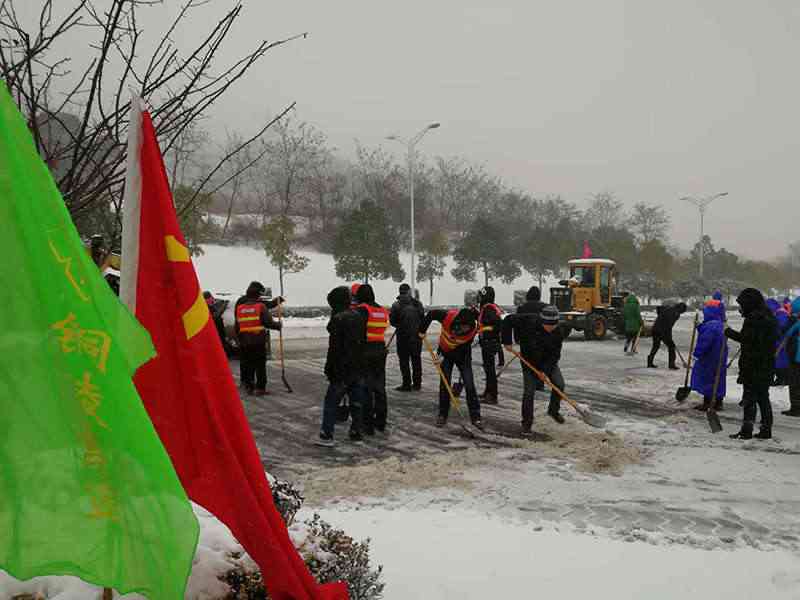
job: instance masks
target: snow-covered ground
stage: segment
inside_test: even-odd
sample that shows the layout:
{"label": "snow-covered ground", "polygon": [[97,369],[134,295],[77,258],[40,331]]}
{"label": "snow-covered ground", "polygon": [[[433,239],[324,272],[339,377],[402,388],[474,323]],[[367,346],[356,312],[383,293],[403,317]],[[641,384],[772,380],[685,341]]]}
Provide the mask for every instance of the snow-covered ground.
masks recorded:
{"label": "snow-covered ground", "polygon": [[[274,296],[279,293],[277,269],[270,264],[263,250],[251,247],[233,246],[204,245],[204,255],[193,258],[201,286],[215,293],[226,292],[235,295],[243,293],[250,281],[257,280],[272,288]],[[285,294],[289,303],[296,306],[325,306],[327,293],[333,287],[347,283],[336,276],[333,256],[312,251],[303,251],[302,254],[310,258],[310,265],[302,273],[285,275]],[[464,292],[469,289],[478,289],[483,285],[481,276],[476,282],[456,282],[449,271],[454,265],[449,263],[444,277],[434,284],[434,304],[463,304]],[[513,304],[513,290],[525,290],[538,283],[528,276],[523,276],[511,285],[493,280],[499,304]],[[399,283],[391,280],[372,281],[378,301],[389,305],[397,295]],[[429,304],[428,283],[419,283],[421,299],[425,304]],[[410,266],[410,254],[401,254],[401,261],[408,279]],[[555,279],[545,282],[543,297],[549,297],[549,285],[556,285]]]}
{"label": "snow-covered ground", "polygon": [[750,549],[704,551],[692,548],[627,542],[608,539],[599,534],[580,535],[563,528],[546,527],[465,509],[443,502],[436,506],[420,510],[376,508],[322,511],[320,516],[359,537],[372,537],[373,556],[385,566],[386,587],[385,600],[412,600],[447,599],[470,600],[538,598],[573,599],[654,600],[738,598],[745,599],[796,600],[800,595],[800,561],[788,552],[765,553]]}

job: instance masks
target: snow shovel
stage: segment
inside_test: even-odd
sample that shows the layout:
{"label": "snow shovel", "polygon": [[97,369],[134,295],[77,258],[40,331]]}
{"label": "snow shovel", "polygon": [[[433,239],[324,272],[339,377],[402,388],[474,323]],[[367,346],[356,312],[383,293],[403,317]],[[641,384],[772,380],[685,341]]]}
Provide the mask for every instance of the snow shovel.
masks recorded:
{"label": "snow shovel", "polygon": [[639,330],[631,346],[631,349],[629,355],[632,356],[638,353],[638,349],[641,337],[643,331],[644,325],[642,325]]}
{"label": "snow shovel", "polygon": [[741,346],[740,346],[733,358],[729,361],[727,365],[727,369],[730,369],[734,362],[737,360],[741,353]]}
{"label": "snow shovel", "polygon": [[[440,364],[430,343],[425,336],[421,334],[425,346],[429,353],[439,375],[449,394],[451,405],[464,420],[465,417],[460,407],[460,403],[453,389],[445,376]],[[461,423],[460,426],[472,439],[476,437],[475,433]]]}
{"label": "snow shovel", "polygon": [[282,381],[286,388],[287,392],[291,393],[294,392],[286,377],[285,370],[284,348],[283,341],[283,329],[282,306],[282,301],[278,305],[278,320],[281,327],[279,330],[279,345],[281,369],[281,375]]}
{"label": "snow shovel", "polygon": [[506,369],[517,357],[515,354],[510,360],[508,360],[498,372],[497,375],[498,380],[502,374]]}
{"label": "snow shovel", "polygon": [[537,369],[528,361],[517,352],[513,350],[510,351],[526,366],[546,385],[562,399],[570,405],[578,414],[584,422],[593,427],[600,428],[605,428],[607,420],[599,415],[593,413],[582,408],[575,402],[566,396],[566,394],[553,384],[547,375]]}
{"label": "snow shovel", "polygon": [[725,353],[727,345],[726,340],[723,339],[721,346],[719,358],[712,393],[711,403],[706,412],[707,419],[712,432],[713,433],[717,433],[723,430],[721,423],[716,411],[717,394],[723,365],[725,364]]}
{"label": "snow shovel", "polygon": [[695,316],[693,332],[690,344],[689,357],[689,361],[686,367],[686,374],[684,386],[679,388],[676,392],[675,397],[677,402],[684,402],[688,397],[691,391],[689,384],[689,379],[692,365],[691,363],[695,346],[697,329],[699,318],[699,314],[696,313]]}

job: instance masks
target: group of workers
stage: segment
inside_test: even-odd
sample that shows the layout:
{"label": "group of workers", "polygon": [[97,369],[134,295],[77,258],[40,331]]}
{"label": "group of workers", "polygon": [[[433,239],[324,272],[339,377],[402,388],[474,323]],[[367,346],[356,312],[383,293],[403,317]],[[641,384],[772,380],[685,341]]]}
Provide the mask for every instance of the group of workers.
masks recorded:
{"label": "group of workers", "polygon": [[[478,291],[478,306],[425,311],[408,284],[402,284],[391,310],[378,304],[370,284],[335,287],[326,297],[332,313],[327,326],[329,342],[324,371],[329,382],[317,445],[333,447],[336,422],[349,421],[349,439],[358,443],[366,436],[387,435],[386,357],[395,338],[402,382],[396,391],[411,393],[422,390],[422,346],[427,346],[440,376],[437,427],[446,426],[454,394],[452,373],[457,368],[466,399],[470,423],[482,431],[481,404],[498,404],[497,366],[504,363],[504,350],[521,358],[523,377],[521,436],[532,436],[534,396],[545,382],[563,392],[566,384],[559,365],[564,340],[558,309],[541,301],[541,290],[533,285],[515,313],[507,315],[495,302],[495,290],[489,285]],[[738,380],[743,386],[744,419],[740,431],[730,437],[770,439],[773,422],[769,393],[771,385],[789,385],[791,405],[784,415],[800,417],[800,300],[779,302],[765,299],[759,291],[748,287],[736,298],[745,321],[740,332],[727,326],[726,308],[719,291],[704,305],[689,363],[683,365],[692,370],[691,387],[704,399],[695,409],[722,411],[728,365],[728,338],[740,343]],[[254,281],[235,305],[235,329],[241,352],[241,382],[248,394],[266,395],[266,337],[268,329],[279,330],[282,324],[274,320],[269,310],[283,302],[283,298],[264,299],[265,286]],[[677,370],[678,351],[673,338],[673,326],[688,309],[685,303],[661,306],[652,329],[652,346],[646,366],[656,369],[655,358],[662,343],[668,348],[668,369]],[[626,334],[625,353],[635,355],[645,326],[638,301],[631,293],[625,300],[623,312]],[[486,389],[478,395],[472,367],[472,348],[476,337],[480,345]],[[563,423],[558,392],[552,389],[547,414],[558,423]],[[433,320],[441,323],[436,354],[427,342],[427,332]],[[758,410],[761,414],[760,432],[752,434]],[[395,332],[388,336],[390,325]]]}

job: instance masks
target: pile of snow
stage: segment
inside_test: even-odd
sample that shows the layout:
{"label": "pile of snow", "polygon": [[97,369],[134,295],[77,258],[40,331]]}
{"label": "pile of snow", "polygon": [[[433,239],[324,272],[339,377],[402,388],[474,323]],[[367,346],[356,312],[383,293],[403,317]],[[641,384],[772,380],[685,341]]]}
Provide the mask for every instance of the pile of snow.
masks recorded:
{"label": "pile of snow", "polygon": [[[243,294],[250,281],[257,280],[272,288],[273,296],[279,293],[277,268],[271,265],[262,249],[240,246],[204,245],[203,250],[204,254],[193,259],[202,287],[218,295],[221,291],[237,296]],[[300,253],[310,258],[310,265],[302,273],[285,275],[285,296],[290,304],[296,306],[325,306],[327,294],[332,288],[346,283],[336,276],[333,255],[304,250]],[[448,266],[444,277],[434,283],[434,303],[438,305],[456,305],[464,303],[464,291],[482,287],[482,276],[475,282],[457,282],[448,271],[455,265],[448,259]],[[513,290],[525,290],[539,282],[524,276],[510,285],[497,281],[491,282],[496,291],[498,303],[505,305],[513,304]],[[399,283],[389,280],[370,282],[374,288],[378,302],[388,306],[397,296]],[[424,304],[429,304],[428,283],[418,283],[419,291]],[[549,298],[549,287],[558,285],[556,279],[545,280],[543,298]],[[403,253],[400,258],[409,278],[410,255]]]}

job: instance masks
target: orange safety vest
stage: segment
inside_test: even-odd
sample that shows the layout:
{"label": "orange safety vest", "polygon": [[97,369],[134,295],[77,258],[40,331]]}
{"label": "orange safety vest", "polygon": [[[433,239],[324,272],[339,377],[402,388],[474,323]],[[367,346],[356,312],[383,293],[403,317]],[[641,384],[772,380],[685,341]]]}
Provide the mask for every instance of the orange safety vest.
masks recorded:
{"label": "orange safety vest", "polygon": [[483,306],[480,312],[478,321],[479,325],[479,330],[481,334],[490,332],[494,331],[494,327],[489,325],[484,325],[483,321],[485,312],[488,307],[495,311],[498,317],[502,316],[502,311],[495,303],[490,303]]}
{"label": "orange safety vest", "polygon": [[237,307],[235,316],[238,324],[239,324],[239,333],[258,334],[266,330],[261,321],[262,313],[266,308],[261,302],[252,304],[242,303]]}
{"label": "orange safety vest", "polygon": [[443,322],[438,344],[440,349],[444,352],[449,352],[464,344],[471,343],[477,332],[477,326],[462,336],[456,336],[451,330],[453,322],[460,311],[459,309],[453,309],[448,312]]}
{"label": "orange safety vest", "polygon": [[377,342],[384,343],[385,332],[389,325],[389,311],[383,307],[379,306],[374,306],[364,303],[362,303],[355,308],[364,308],[368,313],[367,328],[367,342]]}

